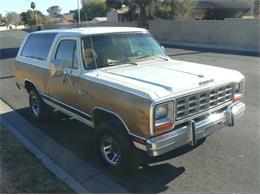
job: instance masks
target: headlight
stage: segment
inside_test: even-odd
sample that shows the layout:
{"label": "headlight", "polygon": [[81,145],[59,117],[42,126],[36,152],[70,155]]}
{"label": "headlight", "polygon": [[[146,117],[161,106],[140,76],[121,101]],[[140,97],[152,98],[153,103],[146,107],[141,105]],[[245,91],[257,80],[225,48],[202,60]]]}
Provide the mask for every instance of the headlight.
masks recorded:
{"label": "headlight", "polygon": [[235,83],[235,92],[239,92],[240,88],[240,81],[239,83]]}
{"label": "headlight", "polygon": [[171,102],[168,102],[156,105],[154,109],[154,133],[157,133],[162,132],[168,130],[170,130],[174,128],[174,108],[173,104],[174,105],[173,101],[169,101]]}
{"label": "headlight", "polygon": [[244,79],[243,79],[240,81],[235,83],[234,90],[234,100],[233,98],[234,103],[238,103],[242,100],[244,91]]}
{"label": "headlight", "polygon": [[168,104],[160,104],[162,105],[157,105],[155,109],[155,118],[156,120],[161,119],[167,117],[168,113]]}
{"label": "headlight", "polygon": [[240,81],[235,83],[235,90],[234,88],[236,94],[237,93],[243,94],[244,92],[244,79]]}

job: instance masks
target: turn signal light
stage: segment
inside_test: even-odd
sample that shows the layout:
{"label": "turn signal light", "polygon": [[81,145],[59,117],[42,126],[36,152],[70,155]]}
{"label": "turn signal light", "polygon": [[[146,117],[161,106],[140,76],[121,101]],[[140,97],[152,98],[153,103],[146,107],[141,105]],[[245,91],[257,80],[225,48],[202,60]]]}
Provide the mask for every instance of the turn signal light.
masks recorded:
{"label": "turn signal light", "polygon": [[234,97],[234,103],[238,103],[242,100],[243,96],[243,94],[235,94]]}
{"label": "turn signal light", "polygon": [[169,130],[174,128],[175,124],[172,122],[169,122],[165,123],[155,126],[154,130],[156,131],[156,132]]}

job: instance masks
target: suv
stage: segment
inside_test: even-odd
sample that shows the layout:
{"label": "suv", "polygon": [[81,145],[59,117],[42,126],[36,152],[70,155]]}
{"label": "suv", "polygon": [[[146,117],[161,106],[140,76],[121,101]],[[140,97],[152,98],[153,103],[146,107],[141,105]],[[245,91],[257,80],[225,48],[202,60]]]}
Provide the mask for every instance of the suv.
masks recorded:
{"label": "suv", "polygon": [[244,88],[244,77],[240,72],[232,70],[188,62],[173,60],[166,55],[163,48],[156,42],[147,30],[138,28],[118,27],[91,27],[65,30],[50,30],[31,33],[24,40],[17,55],[14,72],[18,88],[24,87],[29,92],[29,103],[35,119],[42,121],[48,117],[48,106],[56,109],[96,129],[97,133],[96,141],[97,149],[103,163],[110,169],[118,173],[125,173],[141,164],[143,150],[150,156],[157,156],[187,144],[196,145],[197,141],[217,131],[225,126],[233,126],[245,112],[245,105],[242,101]]}

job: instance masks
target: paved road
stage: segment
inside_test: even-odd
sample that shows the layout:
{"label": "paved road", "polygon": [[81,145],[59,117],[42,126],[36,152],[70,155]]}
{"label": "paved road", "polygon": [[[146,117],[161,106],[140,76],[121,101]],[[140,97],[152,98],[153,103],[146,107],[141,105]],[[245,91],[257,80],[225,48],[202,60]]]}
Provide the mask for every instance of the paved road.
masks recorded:
{"label": "paved road", "polygon": [[[245,90],[247,109],[246,114],[240,125],[230,128],[226,128],[219,132],[207,138],[205,142],[193,149],[188,147],[184,147],[157,158],[151,159],[148,167],[139,169],[136,173],[123,178],[119,178],[107,173],[112,178],[133,193],[260,193],[260,108],[259,104],[260,96],[260,58],[247,56],[215,53],[176,49],[171,49],[167,48],[167,52],[171,57],[176,59],[208,64],[215,66],[230,68],[241,71],[246,76],[246,92]],[[29,121],[38,127],[46,134],[54,139],[60,144],[72,151],[80,157],[97,168],[101,168],[94,149],[94,143],[92,138],[94,131],[86,126],[59,113],[55,113],[55,117],[46,124],[41,124],[34,122],[28,109],[28,102],[26,94],[16,89],[14,80],[12,77],[11,66],[13,62],[12,53],[15,50],[7,50],[7,48],[16,48],[20,42],[25,33],[18,31],[10,33],[0,33],[0,48],[6,48],[0,50],[8,53],[9,57],[0,59],[0,97],[16,110]]]}

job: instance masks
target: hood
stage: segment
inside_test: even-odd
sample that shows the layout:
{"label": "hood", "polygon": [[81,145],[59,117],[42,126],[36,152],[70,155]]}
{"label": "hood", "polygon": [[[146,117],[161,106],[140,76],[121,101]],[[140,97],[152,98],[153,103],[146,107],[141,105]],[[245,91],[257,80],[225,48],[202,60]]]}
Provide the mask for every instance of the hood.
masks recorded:
{"label": "hood", "polygon": [[211,87],[211,86],[221,82],[232,82],[240,80],[243,76],[240,72],[228,69],[211,66],[188,62],[175,60],[163,61],[160,60],[156,61],[149,61],[143,62],[138,65],[126,65],[111,67],[104,69],[98,73],[98,77],[111,83],[111,82],[121,86],[133,89],[142,93],[146,93],[150,98],[155,99],[162,98],[166,96],[182,93],[197,88],[201,88],[206,86]]}

